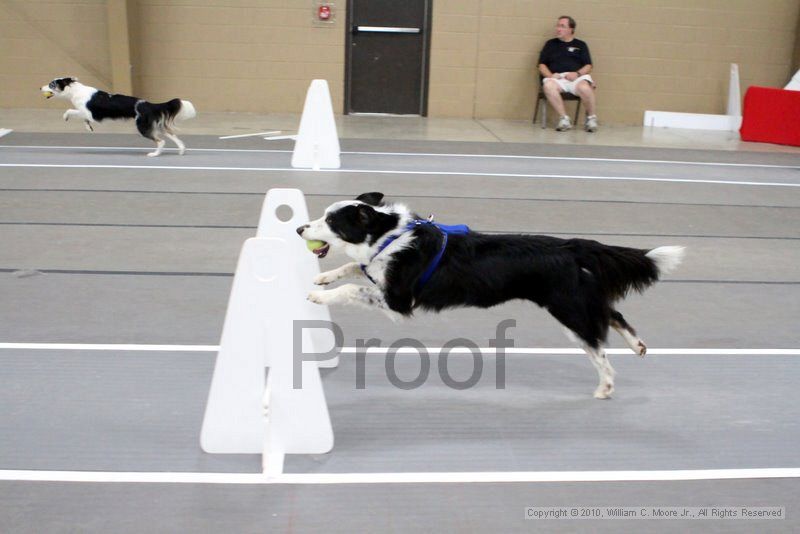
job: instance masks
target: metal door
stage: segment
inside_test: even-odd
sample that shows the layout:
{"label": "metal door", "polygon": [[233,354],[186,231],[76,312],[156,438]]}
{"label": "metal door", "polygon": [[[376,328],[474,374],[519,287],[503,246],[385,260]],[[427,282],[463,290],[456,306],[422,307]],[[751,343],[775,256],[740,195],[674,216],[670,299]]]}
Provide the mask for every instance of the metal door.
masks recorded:
{"label": "metal door", "polygon": [[430,38],[431,0],[348,0],[345,105],[345,113],[369,113],[427,115],[428,59]]}

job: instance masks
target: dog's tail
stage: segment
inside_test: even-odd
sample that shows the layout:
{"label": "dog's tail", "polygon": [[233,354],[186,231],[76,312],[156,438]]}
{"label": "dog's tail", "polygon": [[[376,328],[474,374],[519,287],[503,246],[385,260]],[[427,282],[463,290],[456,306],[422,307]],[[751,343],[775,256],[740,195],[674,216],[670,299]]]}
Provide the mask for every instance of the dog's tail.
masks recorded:
{"label": "dog's tail", "polygon": [[664,246],[649,250],[624,247],[608,246],[592,243],[581,255],[584,259],[581,266],[589,270],[591,276],[598,281],[602,291],[611,300],[617,300],[622,298],[631,290],[641,292],[661,278],[665,274],[675,269],[681,263],[686,249],[680,246]]}
{"label": "dog's tail", "polygon": [[176,121],[183,121],[188,120],[194,118],[197,114],[196,110],[194,106],[190,101],[186,100],[180,100],[180,108],[175,118]]}
{"label": "dog's tail", "polygon": [[176,98],[163,103],[152,103],[145,100],[140,100],[135,104],[136,120],[137,127],[142,135],[148,138],[153,139],[160,136],[163,131],[170,132],[174,122],[178,120],[185,120],[190,119],[196,116],[196,111],[193,105],[188,101]]}
{"label": "dog's tail", "polygon": [[678,267],[682,261],[685,254],[685,247],[679,246],[663,246],[651,250],[646,253],[646,257],[650,258],[656,265],[660,276],[669,273]]}

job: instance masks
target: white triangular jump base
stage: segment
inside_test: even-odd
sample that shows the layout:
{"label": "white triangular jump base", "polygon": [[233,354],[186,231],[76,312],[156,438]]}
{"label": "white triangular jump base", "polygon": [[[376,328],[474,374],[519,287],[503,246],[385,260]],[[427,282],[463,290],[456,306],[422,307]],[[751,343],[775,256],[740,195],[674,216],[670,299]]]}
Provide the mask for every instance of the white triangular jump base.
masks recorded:
{"label": "white triangular jump base", "polygon": [[292,167],[318,170],[324,168],[338,169],[341,165],[340,160],[340,147],[327,80],[313,80],[308,88],[291,162]]}
{"label": "white triangular jump base", "polygon": [[[333,346],[333,335],[327,340],[310,335],[316,330],[303,329],[300,348],[293,341],[295,320],[330,320],[327,307],[313,305],[306,299],[314,274],[319,272],[316,258],[306,249],[303,241],[291,230],[308,221],[305,199],[299,190],[269,190],[265,200],[257,237],[246,240],[242,248],[235,274],[201,432],[201,448],[208,453],[262,454],[264,472],[273,475],[281,474],[285,454],[320,454],[330,451],[333,445],[333,434],[317,361],[301,361],[302,387],[295,388],[295,352],[329,352]],[[292,216],[287,222],[278,219],[277,210],[282,205],[292,209]]]}

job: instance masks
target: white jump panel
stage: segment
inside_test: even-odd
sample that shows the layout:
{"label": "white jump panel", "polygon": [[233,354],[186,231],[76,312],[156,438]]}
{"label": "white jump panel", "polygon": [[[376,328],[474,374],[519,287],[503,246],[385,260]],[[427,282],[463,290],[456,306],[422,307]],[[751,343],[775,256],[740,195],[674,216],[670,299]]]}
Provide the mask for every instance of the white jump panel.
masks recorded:
{"label": "white jump panel", "polygon": [[312,304],[306,299],[315,275],[319,273],[318,260],[305,248],[305,242],[296,234],[296,228],[308,222],[308,212],[302,192],[295,189],[273,189],[268,192],[263,205],[257,237],[245,240],[236,269],[201,432],[201,447],[209,453],[262,453],[264,473],[275,476],[282,473],[284,454],[320,454],[330,451],[333,445],[333,433],[319,372],[319,365],[334,366],[338,363],[338,356],[318,362],[311,353],[330,353],[337,344],[329,328],[308,328],[307,321],[331,321],[327,307]]}
{"label": "white jump panel", "polygon": [[340,147],[333,112],[329,88],[326,80],[313,80],[308,90],[291,162],[292,167],[318,170],[323,168],[334,169],[340,168]]}

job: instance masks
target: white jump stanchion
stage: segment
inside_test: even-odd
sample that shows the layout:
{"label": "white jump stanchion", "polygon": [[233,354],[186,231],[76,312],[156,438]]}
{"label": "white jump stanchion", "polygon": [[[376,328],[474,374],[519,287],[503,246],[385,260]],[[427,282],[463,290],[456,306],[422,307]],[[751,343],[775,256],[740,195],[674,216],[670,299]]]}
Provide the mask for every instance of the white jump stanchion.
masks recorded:
{"label": "white jump stanchion", "polygon": [[340,147],[333,112],[329,88],[326,80],[312,80],[307,93],[292,157],[291,164],[293,168],[308,168],[316,170],[323,168],[340,168]]}
{"label": "white jump stanchion", "polygon": [[798,70],[792,77],[784,88],[785,90],[789,90],[800,91],[800,70]]}
{"label": "white jump stanchion", "polygon": [[[201,447],[208,453],[262,453],[264,472],[270,476],[282,473],[284,454],[320,454],[330,451],[333,445],[333,433],[316,360],[299,362],[302,373],[298,379],[294,371],[294,319],[305,319],[307,290],[296,263],[303,263],[303,257],[293,257],[294,249],[286,240],[276,237],[247,239],[242,248],[234,279],[201,432]],[[307,330],[303,330],[304,346],[311,345]],[[302,381],[301,387],[295,388],[295,380]],[[265,381],[265,370],[268,366],[269,372]]]}
{"label": "white jump stanchion", "polygon": [[739,117],[742,115],[741,108],[741,97],[739,73],[738,64],[732,63],[730,67],[729,90],[727,106],[727,116]]}
{"label": "white jump stanchion", "polygon": [[[299,189],[272,188],[267,192],[263,204],[256,237],[276,237],[284,239],[290,248],[289,257],[297,260],[290,261],[297,271],[308,292],[319,288],[313,285],[313,280],[320,272],[318,261],[306,247],[306,242],[297,235],[296,228],[309,222],[308,210],[304,195]],[[335,340],[331,331],[326,329],[312,329],[310,333],[310,347],[306,352],[325,352],[334,346]],[[332,321],[328,306],[311,303],[304,298],[303,319],[327,321]],[[338,366],[339,356],[318,362],[320,367],[331,368]],[[283,205],[291,209],[291,218],[285,221],[280,219],[277,212]]]}

